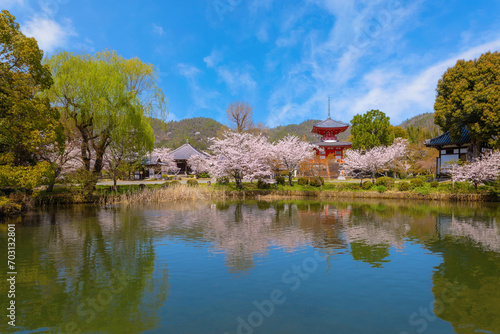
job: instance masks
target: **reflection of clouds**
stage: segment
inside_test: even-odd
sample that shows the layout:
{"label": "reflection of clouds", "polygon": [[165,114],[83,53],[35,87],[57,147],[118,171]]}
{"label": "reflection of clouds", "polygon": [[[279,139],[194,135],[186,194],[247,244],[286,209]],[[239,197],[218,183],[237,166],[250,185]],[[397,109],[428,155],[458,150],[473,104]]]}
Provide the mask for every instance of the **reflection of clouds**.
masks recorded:
{"label": "reflection of clouds", "polygon": [[487,250],[491,251],[500,252],[500,231],[494,217],[493,218],[482,220],[478,220],[478,218],[460,217],[452,217],[449,229],[451,235],[459,237],[465,237],[469,238]]}

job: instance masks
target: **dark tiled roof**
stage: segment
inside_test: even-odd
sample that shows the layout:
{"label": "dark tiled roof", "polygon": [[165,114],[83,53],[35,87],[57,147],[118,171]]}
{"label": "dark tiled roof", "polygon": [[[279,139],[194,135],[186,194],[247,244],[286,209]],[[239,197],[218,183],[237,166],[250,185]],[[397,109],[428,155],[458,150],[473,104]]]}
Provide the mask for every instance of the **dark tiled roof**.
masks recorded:
{"label": "dark tiled roof", "polygon": [[187,143],[172,151],[169,155],[175,160],[185,160],[189,159],[192,155],[202,155],[206,157],[209,157],[209,155],[196,149],[193,147],[188,143]]}
{"label": "dark tiled roof", "polygon": [[312,143],[313,145],[325,147],[343,146],[349,146],[353,145],[349,142],[341,141],[337,141],[339,142],[320,142]]}
{"label": "dark tiled roof", "polygon": [[459,137],[457,140],[453,140],[450,135],[450,132],[447,132],[439,136],[426,141],[425,144],[427,146],[438,146],[456,144],[462,144],[469,143],[472,141],[471,140],[468,128],[464,127],[463,129],[462,127],[461,133]]}
{"label": "dark tiled roof", "polygon": [[143,164],[148,165],[163,165],[163,163],[159,162],[158,163],[159,157],[157,156],[151,156],[151,159],[150,157],[146,157],[143,161]]}
{"label": "dark tiled roof", "polygon": [[326,119],[326,120],[316,124],[314,127],[319,128],[338,128],[347,127],[350,125],[339,121],[336,121],[330,118]]}

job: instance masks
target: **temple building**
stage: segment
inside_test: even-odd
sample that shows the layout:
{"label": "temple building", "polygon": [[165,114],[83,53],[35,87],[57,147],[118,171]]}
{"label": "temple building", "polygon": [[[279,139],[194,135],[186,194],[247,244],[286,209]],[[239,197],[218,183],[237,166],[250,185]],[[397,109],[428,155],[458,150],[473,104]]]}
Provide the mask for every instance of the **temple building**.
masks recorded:
{"label": "temple building", "polygon": [[328,107],[328,119],[314,125],[311,132],[322,136],[320,142],[312,143],[319,147],[316,149],[317,155],[320,159],[326,159],[330,155],[334,155],[336,160],[342,161],[344,157],[344,151],[352,147],[351,142],[340,141],[337,139],[337,135],[347,130],[350,125],[345,123],[331,119],[330,112],[330,100],[329,98]]}

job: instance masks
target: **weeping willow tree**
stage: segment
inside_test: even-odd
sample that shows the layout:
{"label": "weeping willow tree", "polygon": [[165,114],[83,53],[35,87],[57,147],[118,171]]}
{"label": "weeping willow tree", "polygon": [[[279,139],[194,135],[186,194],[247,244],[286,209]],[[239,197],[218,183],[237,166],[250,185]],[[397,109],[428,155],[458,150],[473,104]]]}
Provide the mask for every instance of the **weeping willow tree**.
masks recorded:
{"label": "weeping willow tree", "polygon": [[[130,149],[141,149],[152,150],[155,139],[152,129],[146,117],[158,116],[163,117],[167,111],[165,97],[158,85],[158,78],[153,65],[147,64],[136,58],[126,59],[111,51],[103,51],[93,55],[59,52],[46,61],[51,70],[54,82],[47,94],[52,104],[58,108],[67,125],[77,134],[83,168],[90,176],[87,186],[94,186],[103,167],[105,155],[110,145],[125,145],[133,143]],[[128,134],[127,140],[124,140],[124,134]]]}

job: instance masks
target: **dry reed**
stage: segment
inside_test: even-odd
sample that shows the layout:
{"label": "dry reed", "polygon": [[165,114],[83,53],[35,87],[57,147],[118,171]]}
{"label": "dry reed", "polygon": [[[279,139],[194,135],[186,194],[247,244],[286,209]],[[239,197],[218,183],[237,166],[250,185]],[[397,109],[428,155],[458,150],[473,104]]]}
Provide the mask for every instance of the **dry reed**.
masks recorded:
{"label": "dry reed", "polygon": [[157,203],[177,201],[198,201],[216,199],[225,199],[229,196],[225,191],[215,190],[210,187],[192,187],[184,185],[173,185],[169,187],[157,189],[145,189],[139,192],[129,192],[115,196],[106,197],[101,199],[101,204],[121,204],[130,205],[134,204]]}

